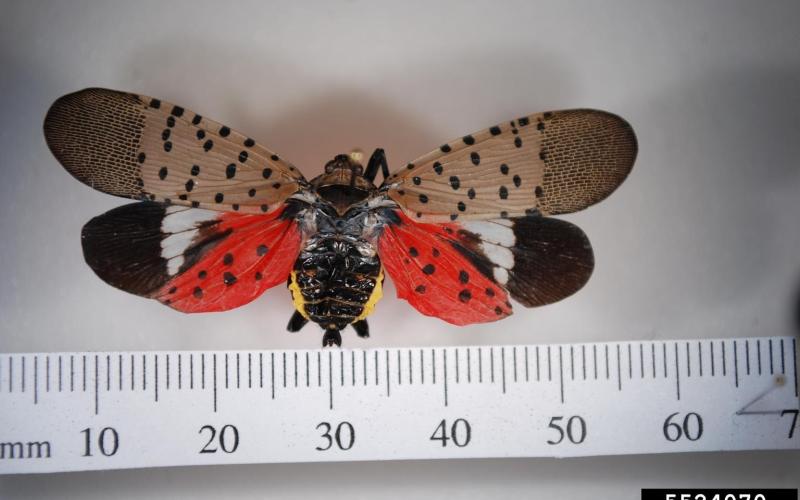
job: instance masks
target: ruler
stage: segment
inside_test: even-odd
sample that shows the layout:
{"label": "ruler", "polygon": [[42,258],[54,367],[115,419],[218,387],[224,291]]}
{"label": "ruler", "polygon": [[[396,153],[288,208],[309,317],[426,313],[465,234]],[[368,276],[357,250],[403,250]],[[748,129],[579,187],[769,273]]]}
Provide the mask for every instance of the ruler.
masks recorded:
{"label": "ruler", "polygon": [[0,474],[211,464],[492,457],[556,457],[725,450],[800,449],[798,409],[797,340],[790,337],[511,346],[203,352],[87,352],[0,354]]}

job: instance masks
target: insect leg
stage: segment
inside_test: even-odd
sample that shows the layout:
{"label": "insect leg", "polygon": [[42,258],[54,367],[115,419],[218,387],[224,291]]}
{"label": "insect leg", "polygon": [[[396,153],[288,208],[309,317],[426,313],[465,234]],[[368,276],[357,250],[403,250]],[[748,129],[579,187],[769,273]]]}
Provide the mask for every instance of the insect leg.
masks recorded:
{"label": "insect leg", "polygon": [[352,323],[352,326],[356,332],[359,337],[364,338],[369,338],[369,328],[366,318]]}
{"label": "insect leg", "polygon": [[364,177],[371,182],[375,181],[379,167],[385,180],[389,175],[389,170],[387,161],[385,155],[384,150],[378,147],[371,156],[364,174]]}
{"label": "insect leg", "polygon": [[290,320],[287,326],[287,330],[290,332],[296,332],[300,330],[308,323],[308,319],[302,316],[299,311],[295,311]]}

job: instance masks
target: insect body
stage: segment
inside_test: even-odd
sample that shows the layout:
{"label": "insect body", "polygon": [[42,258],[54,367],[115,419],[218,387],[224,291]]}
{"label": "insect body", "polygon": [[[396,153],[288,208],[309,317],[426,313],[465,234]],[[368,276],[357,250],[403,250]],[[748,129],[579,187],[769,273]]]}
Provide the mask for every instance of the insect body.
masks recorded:
{"label": "insect body", "polygon": [[[289,285],[297,311],[290,321],[289,330],[298,330],[310,319],[327,329],[322,344],[341,343],[339,331],[352,323],[360,336],[368,336],[367,316],[381,297],[383,276],[381,264],[375,244],[381,209],[371,210],[368,203],[374,199],[376,189],[371,180],[362,176],[363,168],[345,155],[339,155],[326,165],[325,173],[310,183],[318,198],[311,201],[306,233],[311,234],[302,249],[289,278]],[[383,154],[379,150],[372,164]],[[373,169],[367,176],[375,175]]]}
{"label": "insect body", "polygon": [[[364,167],[358,155],[337,155],[317,178],[307,181],[296,167],[245,135],[183,108],[149,97],[103,89],[88,89],[57,99],[45,118],[45,136],[52,152],[73,176],[100,191],[142,201],[122,206],[92,219],[81,232],[85,260],[102,279],[121,289],[159,301],[182,312],[223,311],[247,303],[272,286],[286,282],[296,309],[287,328],[296,332],[310,320],[324,328],[323,345],[341,344],[341,331],[349,324],[362,337],[370,335],[366,319],[381,297],[385,274],[393,279],[399,295],[420,311],[457,325],[499,320],[513,313],[510,298],[529,308],[555,302],[582,288],[594,268],[593,253],[584,232],[572,224],[546,216],[574,212],[604,199],[625,179],[636,157],[636,141],[631,127],[620,117],[596,110],[557,111],[522,117],[448,143],[390,175],[383,151],[378,148]],[[378,187],[374,182],[380,172],[385,180]]]}

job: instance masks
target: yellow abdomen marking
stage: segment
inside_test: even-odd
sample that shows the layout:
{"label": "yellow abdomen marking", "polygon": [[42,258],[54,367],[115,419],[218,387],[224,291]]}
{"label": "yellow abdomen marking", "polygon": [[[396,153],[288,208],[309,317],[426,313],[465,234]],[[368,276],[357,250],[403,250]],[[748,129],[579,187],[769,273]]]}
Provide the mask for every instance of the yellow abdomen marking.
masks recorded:
{"label": "yellow abdomen marking", "polygon": [[365,319],[368,315],[372,313],[376,304],[382,297],[382,283],[384,278],[383,267],[381,266],[380,272],[376,279],[376,284],[367,302],[364,306],[362,313],[353,322]]}
{"label": "yellow abdomen marking", "polygon": [[296,279],[296,272],[292,270],[290,277],[290,281],[289,288],[292,298],[294,306],[299,313],[306,319],[311,319],[305,310],[303,297]]}
{"label": "yellow abdomen marking", "polygon": [[[372,313],[376,304],[382,297],[382,284],[384,277],[383,269],[382,267],[376,279],[376,283],[371,294],[363,308],[362,312],[359,316],[355,318],[353,322],[362,320]],[[305,301],[296,278],[296,271],[292,271],[290,275],[289,289],[292,297],[293,304],[297,311],[306,319],[311,319],[305,309]]]}

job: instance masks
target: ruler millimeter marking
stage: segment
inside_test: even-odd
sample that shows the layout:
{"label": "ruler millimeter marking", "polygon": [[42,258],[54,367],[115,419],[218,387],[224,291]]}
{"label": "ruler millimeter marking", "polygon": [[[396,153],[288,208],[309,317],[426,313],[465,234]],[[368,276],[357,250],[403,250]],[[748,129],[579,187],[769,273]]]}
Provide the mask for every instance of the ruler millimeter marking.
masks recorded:
{"label": "ruler millimeter marking", "polygon": [[34,353],[0,354],[0,473],[42,472],[202,464],[520,456],[572,456],[752,449],[799,449],[797,339],[790,337],[751,338],[549,345],[286,351]]}

